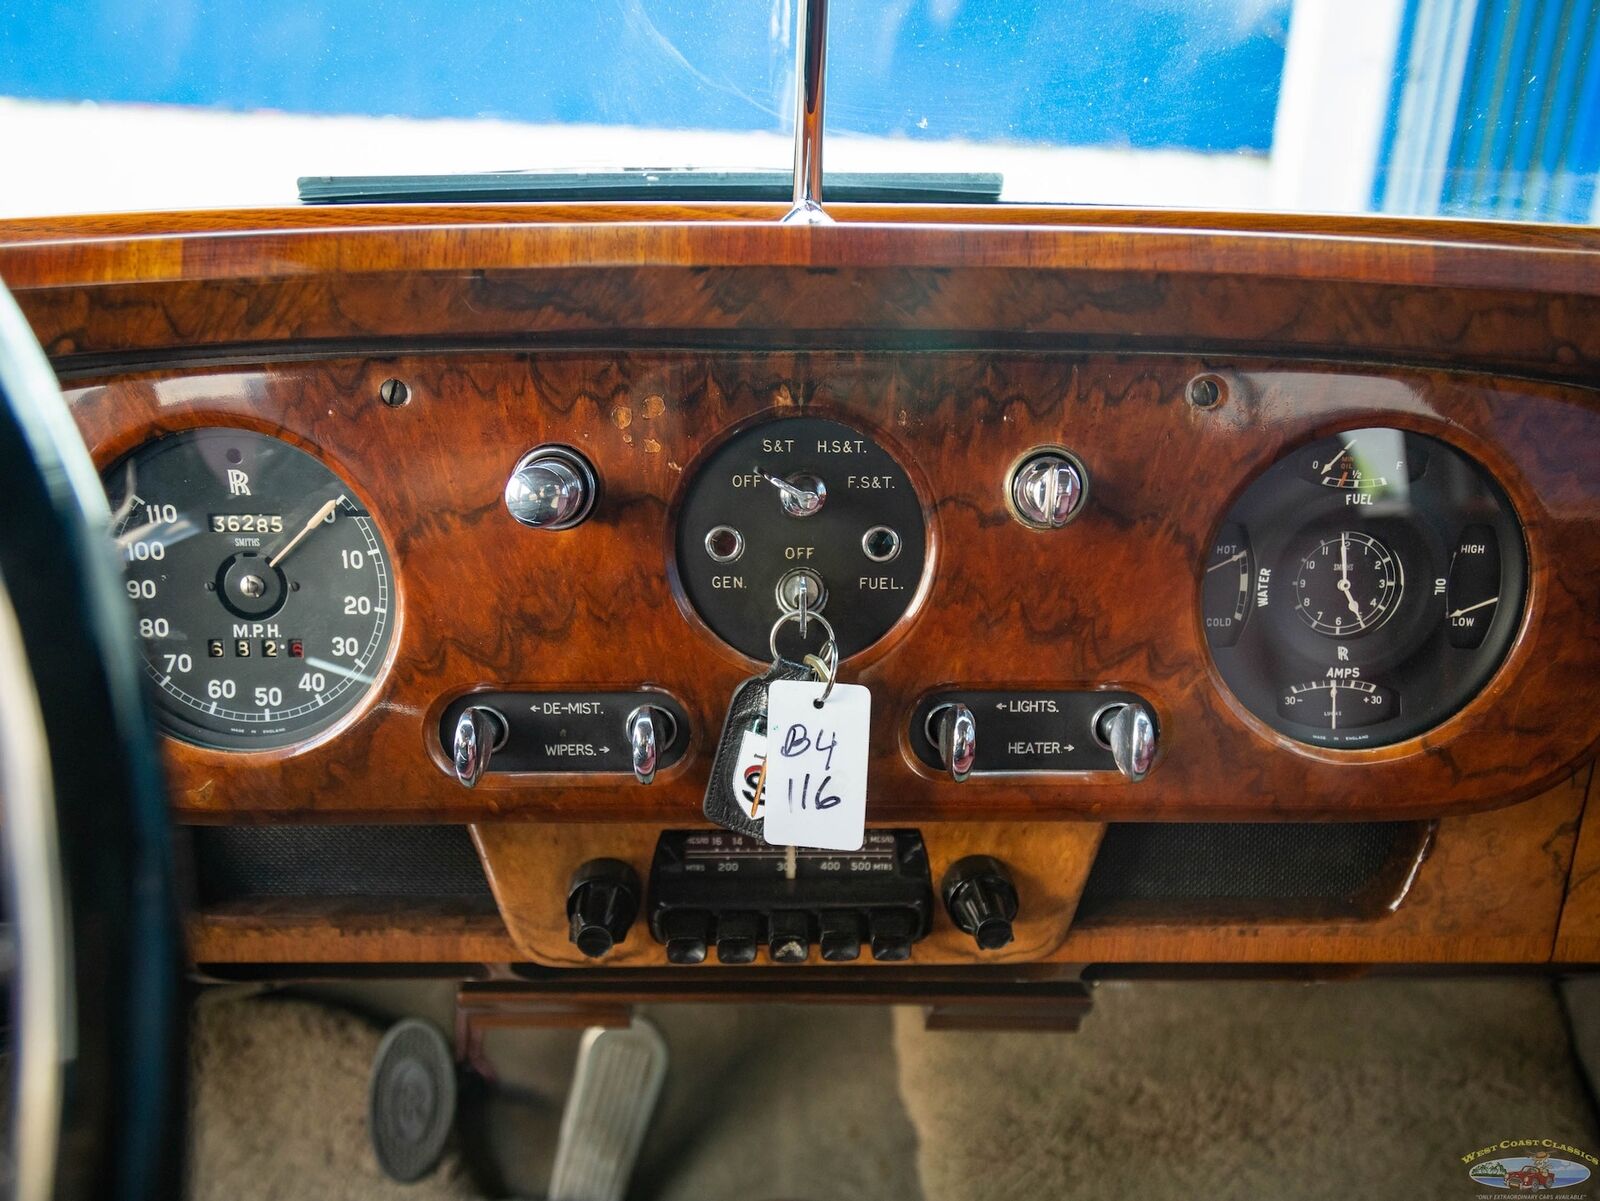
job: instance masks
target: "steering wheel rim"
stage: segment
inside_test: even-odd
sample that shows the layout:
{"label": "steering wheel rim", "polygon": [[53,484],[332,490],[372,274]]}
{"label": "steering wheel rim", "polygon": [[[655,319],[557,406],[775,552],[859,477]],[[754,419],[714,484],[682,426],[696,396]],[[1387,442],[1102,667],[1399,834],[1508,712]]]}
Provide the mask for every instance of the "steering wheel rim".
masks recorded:
{"label": "steering wheel rim", "polygon": [[178,994],[182,965],[166,805],[126,602],[108,534],[110,519],[101,485],[42,351],[8,291],[0,284],[0,476],[8,501],[0,535],[0,715],[9,735],[1,739],[6,899],[16,932],[11,1036],[14,1070],[8,1138],[15,1158],[12,1195],[20,1200],[114,1198],[136,1201],[181,1195],[182,1027]]}

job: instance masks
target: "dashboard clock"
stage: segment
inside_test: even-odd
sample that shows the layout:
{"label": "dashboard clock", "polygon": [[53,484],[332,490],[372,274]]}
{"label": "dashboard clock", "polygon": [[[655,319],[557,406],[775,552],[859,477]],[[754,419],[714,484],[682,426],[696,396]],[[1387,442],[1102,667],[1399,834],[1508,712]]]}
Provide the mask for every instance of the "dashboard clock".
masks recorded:
{"label": "dashboard clock", "polygon": [[306,741],[352,710],[375,684],[392,637],[394,589],[387,548],[370,515],[347,484],[310,454],[267,435],[233,429],[200,429],[149,442],[106,471],[104,479],[147,674],[154,684],[158,718],[168,734],[199,745],[223,749],[271,749]]}
{"label": "dashboard clock", "polygon": [[1423,733],[1468,704],[1503,660],[1521,619],[1528,570],[1522,529],[1503,490],[1477,463],[1438,439],[1398,429],[1373,428],[1342,433],[1292,453],[1253,481],[1226,516],[1203,568],[1201,599],[1207,641],[1222,679],[1249,711],[1276,731],[1303,743],[1345,748],[1383,746]]}

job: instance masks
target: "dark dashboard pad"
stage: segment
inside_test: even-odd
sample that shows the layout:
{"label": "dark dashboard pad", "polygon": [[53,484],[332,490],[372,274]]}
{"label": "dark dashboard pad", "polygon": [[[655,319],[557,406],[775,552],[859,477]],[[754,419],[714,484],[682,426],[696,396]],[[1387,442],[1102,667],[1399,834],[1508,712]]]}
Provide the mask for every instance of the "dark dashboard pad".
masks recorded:
{"label": "dark dashboard pad", "polygon": [[[824,617],[837,621],[877,578],[896,582],[895,598],[846,649],[839,679],[873,689],[869,823],[1025,817],[1117,819],[1401,819],[1469,812],[1529,797],[1580,763],[1600,733],[1593,707],[1571,705],[1600,673],[1593,604],[1600,593],[1600,408],[1578,387],[1426,370],[1082,353],[457,350],[185,368],[75,380],[68,399],[102,469],[160,435],[206,426],[268,433],[314,456],[351,489],[391,553],[394,634],[363,702],[305,743],[247,754],[167,742],[173,799],[180,817],[486,821],[509,816],[693,824],[698,818],[716,733],[733,688],[762,666],[715,632],[722,619],[684,590],[681,559],[734,543],[684,521],[740,526],[743,538],[769,538],[782,488],[762,486],[696,515],[696,473],[745,430],[776,439],[796,417],[840,423],[883,456],[867,476],[895,481],[885,519],[842,476],[824,518],[785,517],[800,532],[848,510],[848,547],[827,546],[831,589]],[[1376,427],[1427,435],[1481,468],[1521,523],[1527,587],[1501,662],[1437,723],[1383,746],[1316,746],[1284,735],[1234,697],[1207,646],[1205,581],[1235,504],[1275,464],[1331,435]],[[662,690],[682,705],[688,740],[649,786],[615,774],[490,772],[470,791],[457,782],[439,735],[448,704],[469,692],[607,693]],[[1146,779],[1133,783],[1112,770],[975,775],[958,784],[911,747],[915,708],[935,692],[1135,693],[1151,708],[1160,748]],[[552,445],[581,455],[599,483],[591,514],[573,529],[536,529],[513,519],[503,498],[509,477],[529,451]],[[1086,477],[1070,521],[1056,530],[1018,520],[1010,473],[1039,451],[1067,452]],[[1399,540],[1350,544],[1361,515],[1327,535],[1342,572],[1379,575]],[[742,551],[770,575],[813,539]],[[772,461],[785,482],[834,471],[826,459]],[[1349,613],[1389,631],[1382,597],[1374,591]],[[1446,575],[1451,546],[1431,551],[1429,586]],[[1348,631],[1305,628],[1334,654]],[[905,540],[898,558],[873,530],[881,523]],[[780,603],[764,583],[756,608]],[[727,469],[755,473],[741,452]],[[1321,546],[1293,544],[1298,563]]]}

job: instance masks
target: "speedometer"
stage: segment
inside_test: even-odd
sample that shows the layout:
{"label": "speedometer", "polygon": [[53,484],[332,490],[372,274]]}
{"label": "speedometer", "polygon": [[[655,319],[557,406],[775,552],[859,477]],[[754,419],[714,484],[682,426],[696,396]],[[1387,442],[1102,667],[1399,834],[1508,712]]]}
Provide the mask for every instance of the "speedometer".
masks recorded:
{"label": "speedometer", "polygon": [[305,741],[346,714],[370,691],[385,660],[395,625],[394,592],[387,549],[372,519],[350,487],[316,458],[274,437],[233,429],[203,429],[176,434],[144,445],[106,472],[105,481],[147,673],[156,686],[157,713],[169,734],[199,745],[227,749],[271,749]]}

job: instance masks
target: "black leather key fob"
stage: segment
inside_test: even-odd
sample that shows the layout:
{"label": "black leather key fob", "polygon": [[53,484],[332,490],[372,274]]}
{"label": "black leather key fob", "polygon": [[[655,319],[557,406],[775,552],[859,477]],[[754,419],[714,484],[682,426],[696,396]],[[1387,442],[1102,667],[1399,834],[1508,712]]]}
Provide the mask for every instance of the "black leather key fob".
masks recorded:
{"label": "black leather key fob", "polygon": [[816,673],[806,665],[779,658],[763,676],[746,679],[735,689],[717,747],[702,809],[708,819],[728,829],[759,838],[763,830],[761,786],[764,779],[766,748],[766,722],[769,686],[773,681],[816,679]]}

